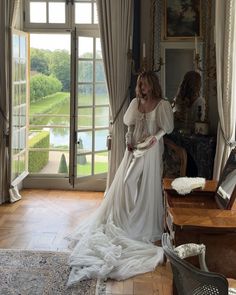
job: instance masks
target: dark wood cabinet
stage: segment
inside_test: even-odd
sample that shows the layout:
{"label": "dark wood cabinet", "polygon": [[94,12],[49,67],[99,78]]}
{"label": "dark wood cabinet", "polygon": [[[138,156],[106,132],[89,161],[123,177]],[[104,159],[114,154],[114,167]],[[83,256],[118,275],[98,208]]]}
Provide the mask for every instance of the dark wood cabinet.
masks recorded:
{"label": "dark wood cabinet", "polygon": [[184,134],[177,131],[174,131],[166,137],[170,139],[178,145],[186,149],[187,155],[187,165],[186,176],[193,177],[203,177],[209,180],[212,179],[214,162],[215,153],[216,145],[216,141],[215,137],[211,136],[200,135],[190,134]]}

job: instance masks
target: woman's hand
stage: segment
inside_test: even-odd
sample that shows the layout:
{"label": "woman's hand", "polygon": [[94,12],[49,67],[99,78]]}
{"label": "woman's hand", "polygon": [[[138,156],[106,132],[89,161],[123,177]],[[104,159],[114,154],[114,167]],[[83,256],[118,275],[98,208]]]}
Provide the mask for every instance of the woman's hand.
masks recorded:
{"label": "woman's hand", "polygon": [[137,149],[141,149],[140,150],[144,149],[148,149],[154,145],[157,141],[156,137],[155,136],[151,136],[147,138],[146,139],[144,142],[137,144]]}
{"label": "woman's hand", "polygon": [[157,138],[154,136],[150,139],[149,143],[149,147],[151,147],[157,142]]}

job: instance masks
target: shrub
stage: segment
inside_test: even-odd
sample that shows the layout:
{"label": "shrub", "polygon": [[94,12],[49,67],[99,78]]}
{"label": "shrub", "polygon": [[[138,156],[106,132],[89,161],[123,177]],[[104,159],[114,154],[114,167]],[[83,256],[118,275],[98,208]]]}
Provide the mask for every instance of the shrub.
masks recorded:
{"label": "shrub", "polygon": [[30,79],[30,100],[31,102],[35,102],[40,100],[46,96],[57,92],[61,91],[62,87],[62,83],[56,78],[52,76],[48,76],[41,74],[37,74]]}
{"label": "shrub", "polygon": [[62,154],[61,157],[58,170],[58,173],[64,173],[68,174],[68,169],[66,161],[66,158],[64,154]]}
{"label": "shrub", "polygon": [[[41,171],[44,166],[48,163],[49,157],[49,150],[43,151],[36,151],[30,150],[29,153],[29,163],[28,168],[29,172],[31,172],[35,173]],[[37,148],[49,148],[50,142],[50,135],[49,131],[32,131],[36,134],[29,140],[29,147],[30,149]]]}

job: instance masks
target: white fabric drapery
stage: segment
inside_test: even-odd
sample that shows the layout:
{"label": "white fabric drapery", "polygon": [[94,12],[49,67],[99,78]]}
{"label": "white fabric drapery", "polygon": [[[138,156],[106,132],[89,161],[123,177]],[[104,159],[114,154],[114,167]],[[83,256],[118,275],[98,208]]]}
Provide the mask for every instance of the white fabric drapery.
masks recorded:
{"label": "white fabric drapery", "polygon": [[217,180],[229,156],[235,137],[236,111],[236,98],[235,94],[236,72],[236,15],[236,0],[216,0],[216,9],[215,13],[216,25],[216,60],[217,82],[217,99],[219,118],[216,153],[215,157],[213,178]]}
{"label": "white fabric drapery", "polygon": [[123,121],[123,115],[128,106],[130,78],[131,78],[130,62],[127,57],[127,52],[128,52],[133,20],[133,0],[97,0],[97,7],[100,30],[102,51],[108,89],[112,119],[115,116],[125,97],[127,97],[126,101],[111,131],[112,137],[112,145],[109,160],[109,167],[107,185],[109,187],[112,181],[118,167],[122,159],[125,149],[124,140],[125,142],[125,133]]}
{"label": "white fabric drapery", "polygon": [[0,197],[0,204],[1,204],[9,200],[10,175],[9,174],[9,109],[9,105],[11,93],[11,29],[15,24],[17,7],[19,6],[20,0],[0,0],[0,11],[1,15],[0,20],[0,66],[0,132]]}

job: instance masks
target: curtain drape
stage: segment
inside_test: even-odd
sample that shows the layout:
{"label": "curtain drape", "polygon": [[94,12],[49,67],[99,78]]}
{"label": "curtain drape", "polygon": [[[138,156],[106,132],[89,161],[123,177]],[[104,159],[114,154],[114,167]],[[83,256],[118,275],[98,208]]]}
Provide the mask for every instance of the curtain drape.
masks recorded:
{"label": "curtain drape", "polygon": [[102,52],[108,89],[112,118],[114,118],[125,97],[127,97],[126,101],[116,121],[111,130],[112,138],[112,145],[109,157],[109,167],[108,172],[107,187],[109,187],[123,156],[125,148],[124,140],[125,132],[123,121],[123,117],[124,113],[127,108],[129,100],[129,88],[131,75],[130,62],[127,57],[127,53],[129,48],[130,37],[132,33],[133,15],[133,0],[97,0],[97,6],[101,40]]}
{"label": "curtain drape", "polygon": [[216,9],[215,13],[216,25],[216,60],[217,82],[217,101],[219,117],[217,136],[217,144],[215,157],[213,178],[218,180],[221,172],[228,158],[234,142],[235,138],[236,110],[236,99],[235,94],[236,80],[236,47],[236,10],[236,0],[216,0]]}
{"label": "curtain drape", "polygon": [[1,15],[0,20],[0,66],[0,132],[0,197],[0,204],[9,201],[10,176],[9,171],[9,115],[9,105],[11,93],[11,29],[15,24],[17,9],[21,0],[0,0],[0,11]]}

